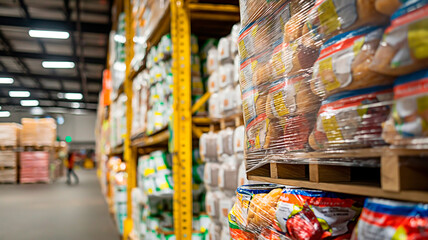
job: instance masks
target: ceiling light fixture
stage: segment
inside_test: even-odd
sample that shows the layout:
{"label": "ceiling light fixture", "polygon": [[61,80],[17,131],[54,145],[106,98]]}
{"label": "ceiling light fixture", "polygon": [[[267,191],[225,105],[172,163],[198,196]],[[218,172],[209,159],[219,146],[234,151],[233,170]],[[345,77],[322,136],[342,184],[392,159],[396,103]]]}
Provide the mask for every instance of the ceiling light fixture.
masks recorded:
{"label": "ceiling light fixture", "polygon": [[38,107],[33,107],[32,109],[31,107],[30,113],[33,115],[42,115],[44,114],[44,110],[42,108]]}
{"label": "ceiling light fixture", "polygon": [[68,39],[70,35],[68,32],[60,31],[41,30],[29,30],[29,35],[34,38],[42,38],[61,39]]}
{"label": "ceiling light fixture", "polygon": [[10,77],[0,77],[0,84],[12,84],[14,81],[14,79]]}
{"label": "ceiling light fixture", "polygon": [[37,100],[21,100],[20,102],[21,106],[37,106],[39,105],[39,101]]}
{"label": "ceiling light fixture", "polygon": [[9,115],[11,115],[9,111],[0,111],[0,117],[6,118],[11,116]]}
{"label": "ceiling light fixture", "polygon": [[75,63],[74,62],[64,61],[43,61],[42,64],[43,67],[46,68],[61,68],[70,69],[75,67]]}
{"label": "ceiling light fixture", "polygon": [[71,103],[71,107],[74,108],[80,108],[80,103],[76,102],[72,102],[74,103]]}
{"label": "ceiling light fixture", "polygon": [[72,100],[79,100],[83,99],[83,95],[80,93],[65,93],[64,96],[65,99]]}
{"label": "ceiling light fixture", "polygon": [[28,91],[9,91],[9,96],[12,97],[28,97],[30,96],[30,92]]}

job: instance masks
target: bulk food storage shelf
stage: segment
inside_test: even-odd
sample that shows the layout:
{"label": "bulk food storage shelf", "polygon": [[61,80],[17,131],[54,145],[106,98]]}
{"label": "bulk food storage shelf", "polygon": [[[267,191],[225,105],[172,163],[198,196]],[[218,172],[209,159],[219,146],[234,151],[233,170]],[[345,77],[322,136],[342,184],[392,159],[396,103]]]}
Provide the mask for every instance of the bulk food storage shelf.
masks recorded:
{"label": "bulk food storage shelf", "polygon": [[173,200],[174,229],[177,239],[191,239],[192,231],[192,140],[201,136],[203,132],[208,132],[211,126],[218,125],[221,121],[213,122],[208,118],[198,117],[192,117],[199,107],[205,104],[209,98],[210,94],[206,92],[192,107],[191,94],[191,66],[190,62],[191,42],[191,33],[207,38],[214,37],[218,38],[226,35],[230,32],[231,26],[239,21],[239,8],[236,0],[234,6],[228,1],[195,1],[171,0],[146,42],[147,46],[146,52],[158,43],[163,35],[171,33],[173,49],[172,59],[174,63],[173,67],[174,87],[173,124],[149,135],[143,132],[131,135],[132,119],[132,96],[133,92],[132,85],[133,80],[145,67],[145,56],[136,70],[131,68],[131,61],[134,55],[133,44],[133,38],[135,34],[132,27],[132,4],[130,0],[124,0],[126,38],[127,40],[125,45],[126,57],[125,61],[126,65],[125,81],[119,88],[119,93],[125,93],[127,97],[126,108],[126,132],[123,144],[112,148],[109,155],[122,155],[127,165],[128,182],[127,186],[128,190],[127,217],[125,221],[123,239],[131,239],[136,237],[131,234],[132,226],[132,213],[131,190],[136,187],[137,155],[142,154],[147,154],[161,147],[167,147],[169,142],[173,142],[173,167],[174,193]]}

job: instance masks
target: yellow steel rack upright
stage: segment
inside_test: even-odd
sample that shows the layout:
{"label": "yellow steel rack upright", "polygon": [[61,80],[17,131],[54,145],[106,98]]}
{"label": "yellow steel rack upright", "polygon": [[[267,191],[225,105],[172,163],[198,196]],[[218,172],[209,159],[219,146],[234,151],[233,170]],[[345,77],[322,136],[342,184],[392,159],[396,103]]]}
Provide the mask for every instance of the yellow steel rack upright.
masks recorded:
{"label": "yellow steel rack upright", "polygon": [[[127,164],[128,181],[127,190],[128,197],[127,206],[127,218],[124,223],[124,230],[123,239],[128,240],[133,227],[132,216],[132,203],[131,192],[136,186],[137,157],[138,147],[142,148],[165,142],[168,138],[173,136],[173,169],[174,191],[173,201],[174,229],[176,238],[182,240],[191,240],[192,234],[192,133],[198,138],[202,132],[208,131],[206,127],[198,127],[194,124],[208,124],[210,119],[200,118],[192,125],[192,114],[209,99],[209,92],[192,106],[191,94],[191,20],[214,21],[224,21],[229,23],[219,27],[212,24],[214,31],[223,30],[216,35],[227,35],[227,31],[230,31],[231,24],[239,22],[239,7],[235,5],[221,4],[212,4],[200,3],[194,0],[170,0],[170,6],[166,11],[150,37],[152,41],[148,40],[149,47],[157,43],[162,35],[170,30],[173,46],[173,64],[172,69],[174,77],[173,126],[173,132],[172,136],[165,129],[150,136],[143,135],[133,139],[131,135],[132,119],[132,80],[142,69],[135,71],[131,70],[131,61],[134,55],[133,38],[134,34],[132,26],[133,21],[131,0],[124,0],[126,29],[126,72],[124,86],[124,91],[127,97],[126,108],[126,133],[123,146],[124,159]],[[199,27],[199,31],[211,31],[204,28]]]}

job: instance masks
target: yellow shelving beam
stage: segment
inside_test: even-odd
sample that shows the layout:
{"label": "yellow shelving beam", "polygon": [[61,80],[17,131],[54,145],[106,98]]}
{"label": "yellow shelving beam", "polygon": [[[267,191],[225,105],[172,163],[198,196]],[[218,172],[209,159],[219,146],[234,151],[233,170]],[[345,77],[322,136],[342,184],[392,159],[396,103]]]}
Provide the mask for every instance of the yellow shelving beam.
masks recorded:
{"label": "yellow shelving beam", "polygon": [[174,214],[174,227],[176,239],[185,240],[191,240],[192,230],[192,135],[191,92],[191,63],[190,56],[191,52],[190,35],[190,23],[189,0],[171,0],[171,34],[173,45],[173,60],[174,92],[174,101],[173,106],[174,110],[173,117],[173,143],[174,147],[173,156],[174,202],[173,208]]}
{"label": "yellow shelving beam", "polygon": [[127,240],[129,235],[131,232],[133,227],[132,214],[132,202],[131,193],[132,189],[136,187],[136,149],[131,147],[131,139],[132,117],[133,116],[132,109],[132,99],[133,91],[132,87],[131,70],[131,61],[134,55],[133,48],[133,41],[134,31],[132,25],[133,18],[131,0],[124,0],[125,16],[125,27],[126,39],[125,48],[126,56],[125,58],[126,68],[124,86],[124,91],[127,97],[126,106],[126,133],[124,137],[124,159],[127,165],[127,173],[128,177],[127,184],[127,217],[124,222],[124,230],[123,239]]}

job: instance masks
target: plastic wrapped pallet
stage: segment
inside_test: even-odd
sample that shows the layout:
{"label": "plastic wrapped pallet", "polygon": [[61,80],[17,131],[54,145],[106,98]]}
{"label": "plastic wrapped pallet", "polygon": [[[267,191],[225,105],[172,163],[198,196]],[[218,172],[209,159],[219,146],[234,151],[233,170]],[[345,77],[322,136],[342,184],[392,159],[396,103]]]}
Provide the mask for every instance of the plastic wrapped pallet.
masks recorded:
{"label": "plastic wrapped pallet", "polygon": [[56,138],[56,124],[54,119],[52,118],[33,119],[27,118],[23,118],[21,121],[22,125],[22,129],[20,139],[21,146],[53,146],[55,142]]}
{"label": "plastic wrapped pallet", "polygon": [[17,169],[1,169],[0,172],[0,183],[16,183],[17,181]]}
{"label": "plastic wrapped pallet", "polygon": [[[405,139],[404,134],[424,136],[424,129],[422,100],[402,100],[394,104],[398,97],[393,92],[397,87],[393,86],[396,76],[401,76],[428,68],[425,47],[426,43],[425,32],[428,28],[425,23],[428,1],[423,0],[401,1],[365,0],[287,0],[270,1],[240,0],[241,28],[238,39],[240,61],[239,78],[245,127],[245,154],[247,172],[269,162],[283,161],[284,155],[293,152],[303,152],[357,148],[367,148],[384,145],[390,142],[387,138],[398,136]],[[412,120],[406,116],[415,116]],[[392,120],[387,121],[390,114]],[[423,99],[422,95],[415,98]]]}
{"label": "plastic wrapped pallet", "polygon": [[[271,184],[257,185],[247,185],[239,187],[237,191],[237,200],[229,214],[230,232],[232,239],[326,239],[337,238],[344,239],[349,239],[361,211],[362,199],[351,197],[351,196],[315,190],[310,190],[287,187]],[[259,235],[264,237],[257,238]]]}
{"label": "plastic wrapped pallet", "polygon": [[19,142],[19,137],[22,126],[18,124],[14,123],[0,123],[0,146],[18,146]]}
{"label": "plastic wrapped pallet", "polygon": [[31,152],[20,152],[20,182],[23,183],[49,182],[49,163],[50,157],[48,152],[40,151],[35,151]]}
{"label": "plastic wrapped pallet", "polygon": [[0,151],[0,168],[4,167],[9,168],[16,168],[17,166],[17,153],[13,151]]}

